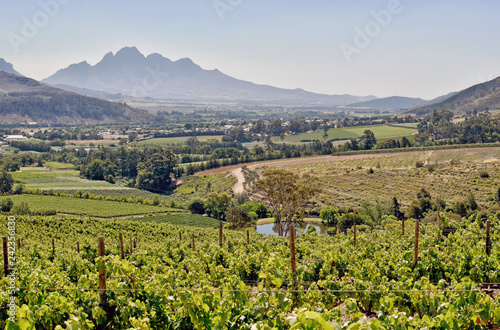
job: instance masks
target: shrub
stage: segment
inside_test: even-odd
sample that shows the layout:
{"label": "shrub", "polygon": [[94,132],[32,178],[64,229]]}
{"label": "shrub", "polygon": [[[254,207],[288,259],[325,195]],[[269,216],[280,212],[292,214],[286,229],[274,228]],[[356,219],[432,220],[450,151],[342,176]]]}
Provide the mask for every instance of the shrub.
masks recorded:
{"label": "shrub", "polygon": [[13,204],[13,201],[9,198],[8,198],[0,201],[0,211],[3,212],[10,212],[12,208]]}
{"label": "shrub", "polygon": [[320,218],[329,225],[334,226],[338,223],[337,222],[339,215],[339,209],[335,207],[331,206],[325,206],[321,209],[320,214]]}
{"label": "shrub", "polygon": [[161,202],[159,196],[155,195],[153,199],[153,205],[155,206],[159,206]]}
{"label": "shrub", "polygon": [[190,203],[188,208],[192,214],[204,214],[205,212],[205,208],[204,203],[201,199],[198,199],[194,200]]}
{"label": "shrub", "polygon": [[416,161],[415,165],[417,169],[418,168],[422,168],[424,166],[424,162],[420,161]]}
{"label": "shrub", "polygon": [[85,199],[89,199],[90,196],[88,192],[84,192],[82,195],[82,198]]}
{"label": "shrub", "polygon": [[25,188],[26,187],[22,184],[16,184],[15,186],[14,184],[13,190],[13,194],[21,195],[23,192]]}
{"label": "shrub", "polygon": [[234,229],[239,228],[250,227],[255,226],[256,222],[255,220],[251,218],[251,217],[247,211],[241,208],[231,208],[233,209],[229,209],[226,213],[226,218],[231,224],[231,228]]}
{"label": "shrub", "polygon": [[138,196],[136,200],[137,202],[138,203],[143,204],[144,200],[144,197],[142,196]]}
{"label": "shrub", "polygon": [[481,171],[479,174],[480,177],[483,178],[488,178],[490,177],[489,173],[485,171]]}
{"label": "shrub", "polygon": [[13,206],[12,210],[12,213],[19,215],[29,215],[30,213],[30,211],[29,206],[27,202],[21,202],[18,204]]}

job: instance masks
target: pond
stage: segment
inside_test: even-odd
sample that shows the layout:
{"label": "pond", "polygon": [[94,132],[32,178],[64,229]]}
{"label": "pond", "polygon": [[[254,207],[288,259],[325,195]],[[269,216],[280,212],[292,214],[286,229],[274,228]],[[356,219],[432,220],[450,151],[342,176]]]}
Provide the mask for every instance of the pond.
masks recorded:
{"label": "pond", "polygon": [[[320,223],[313,223],[304,222],[300,223],[294,223],[295,229],[298,236],[301,230],[307,231],[310,226],[315,227],[318,235],[326,235],[328,227]],[[272,223],[268,224],[256,225],[257,232],[260,234],[276,236],[278,235],[278,229],[276,223]]]}

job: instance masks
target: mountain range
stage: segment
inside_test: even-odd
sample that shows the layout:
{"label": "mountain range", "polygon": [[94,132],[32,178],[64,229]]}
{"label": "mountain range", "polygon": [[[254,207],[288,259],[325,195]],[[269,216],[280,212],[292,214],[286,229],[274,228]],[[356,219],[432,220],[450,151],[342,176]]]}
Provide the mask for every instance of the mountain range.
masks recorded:
{"label": "mountain range", "polygon": [[136,47],[126,47],[115,53],[107,53],[97,65],[91,65],[85,61],[60,70],[42,81],[45,83],[65,89],[78,88],[85,93],[94,93],[92,90],[114,94],[121,94],[136,97],[148,97],[158,99],[180,100],[245,101],[293,103],[321,103],[331,105],[343,105],[355,102],[366,101],[377,98],[373,96],[360,97],[349,95],[329,95],[313,93],[300,89],[285,89],[256,84],[231,77],[217,70],[205,70],[188,58],[173,61],[159,54],[151,54],[145,57]]}
{"label": "mountain range", "polygon": [[146,111],[132,108],[122,103],[116,103],[81,95],[52,87],[29,78],[14,74],[0,71],[0,118],[3,123],[16,123],[29,121],[51,123],[82,123],[125,122],[145,122],[153,117]]}

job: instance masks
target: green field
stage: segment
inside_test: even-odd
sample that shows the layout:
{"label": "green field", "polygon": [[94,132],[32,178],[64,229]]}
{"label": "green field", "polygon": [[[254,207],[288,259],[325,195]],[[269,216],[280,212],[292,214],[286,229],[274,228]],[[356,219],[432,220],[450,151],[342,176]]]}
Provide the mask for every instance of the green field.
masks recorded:
{"label": "green field", "polygon": [[26,189],[37,189],[59,191],[59,192],[66,191],[71,194],[75,193],[79,190],[83,190],[92,194],[115,197],[116,196],[130,195],[141,196],[152,199],[156,194],[146,191],[113,184],[103,181],[94,181],[79,177],[79,171],[71,170],[51,170],[41,167],[22,167],[20,172],[16,172],[12,173],[15,180],[20,183],[24,184]]}
{"label": "green field", "polygon": [[[328,131],[328,139],[343,140],[358,138],[363,135],[364,130],[371,130],[377,139],[382,139],[390,137],[399,137],[412,135],[417,130],[404,127],[398,127],[382,125],[373,125],[369,126],[361,126],[342,128],[333,128]],[[323,141],[324,131],[320,130],[316,132],[311,132],[294,135],[286,135],[283,141],[278,137],[274,137],[271,139],[275,142],[287,142],[296,143],[305,140],[318,140]]]}
{"label": "green field", "polygon": [[141,221],[149,221],[163,223],[168,223],[174,225],[189,226],[207,228],[219,228],[219,220],[218,220],[200,215],[185,213],[187,214],[173,214],[150,216],[146,216],[138,219]]}
{"label": "green field", "polygon": [[[139,146],[151,145],[158,146],[171,144],[176,143],[183,143],[193,136],[184,136],[182,137],[157,138],[150,139],[143,141],[135,142],[134,145]],[[213,139],[221,141],[222,135],[205,135],[203,136],[196,136],[196,138],[200,141],[207,141]]]}
{"label": "green field", "polygon": [[148,214],[168,212],[185,212],[184,210],[174,209],[157,206],[127,203],[111,201],[95,200],[76,198],[54,196],[32,195],[14,195],[9,197],[13,200],[14,205],[24,202],[28,203],[29,207],[31,211],[55,210],[59,213],[62,213],[109,218],[107,217],[117,217],[131,215]]}

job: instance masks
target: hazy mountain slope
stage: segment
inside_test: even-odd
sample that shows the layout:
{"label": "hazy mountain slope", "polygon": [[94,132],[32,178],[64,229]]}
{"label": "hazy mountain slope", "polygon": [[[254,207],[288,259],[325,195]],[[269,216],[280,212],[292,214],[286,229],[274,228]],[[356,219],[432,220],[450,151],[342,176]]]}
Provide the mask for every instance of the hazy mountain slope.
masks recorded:
{"label": "hazy mountain slope", "polygon": [[4,72],[0,72],[0,116],[3,122],[16,122],[27,121],[62,123],[73,123],[122,122],[141,122],[150,119],[150,115],[146,111],[132,108],[124,104],[110,102],[77,94],[51,87],[29,78],[18,76]]}
{"label": "hazy mountain slope", "polygon": [[74,87],[101,91],[114,94],[119,93],[136,97],[149,97],[161,99],[200,100],[228,100],[269,101],[320,102],[330,104],[345,104],[373,99],[376,97],[360,97],[349,95],[327,95],[308,92],[301,89],[283,89],[265,85],[260,85],[228,76],[218,70],[204,70],[188,58],[173,61],[158,54],[152,54],[145,57],[134,47],[125,47],[114,55],[110,53],[106,54],[100,62],[93,66],[85,62],[72,65],[43,80],[43,82],[53,85]]}
{"label": "hazy mountain slope", "polygon": [[19,76],[23,76],[19,73],[14,69],[12,64],[7,62],[2,58],[0,58],[0,73],[1,71],[6,72],[12,74],[18,75]]}
{"label": "hazy mountain slope", "polygon": [[489,110],[490,111],[500,109],[500,77],[487,82],[475,85],[457,93],[454,95],[440,102],[417,108],[411,111],[418,114],[424,114],[436,109],[447,109],[456,113],[463,113],[476,110],[481,111]]}
{"label": "hazy mountain slope", "polygon": [[362,102],[353,103],[348,105],[350,107],[370,108],[374,109],[383,110],[390,110],[405,109],[420,103],[425,102],[425,100],[418,98],[414,98],[395,96],[391,96],[393,97],[379,98],[379,99]]}

